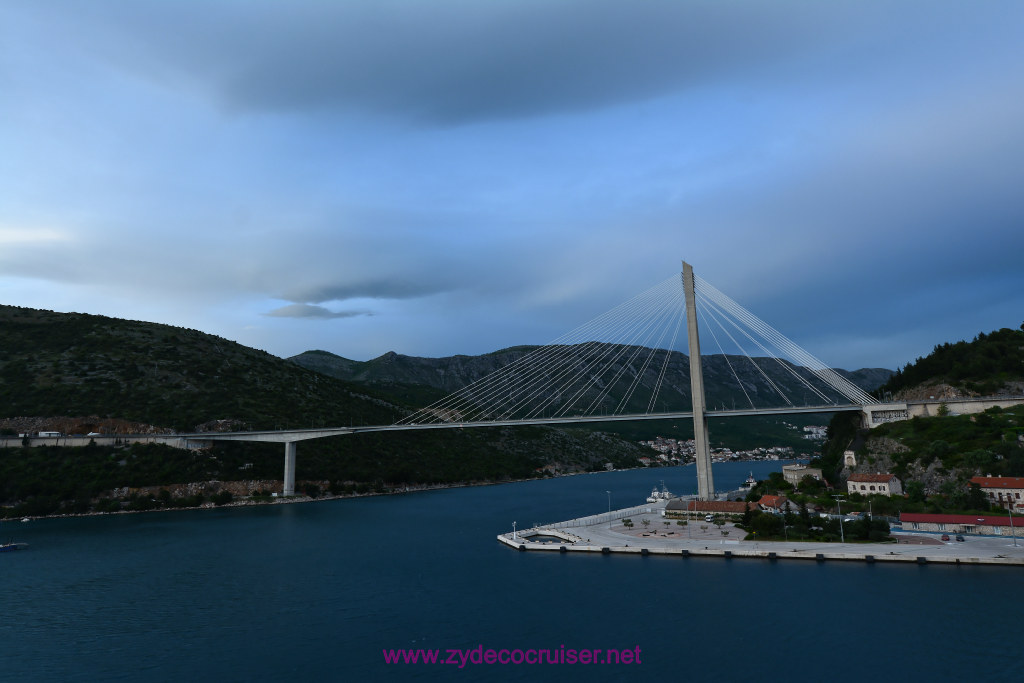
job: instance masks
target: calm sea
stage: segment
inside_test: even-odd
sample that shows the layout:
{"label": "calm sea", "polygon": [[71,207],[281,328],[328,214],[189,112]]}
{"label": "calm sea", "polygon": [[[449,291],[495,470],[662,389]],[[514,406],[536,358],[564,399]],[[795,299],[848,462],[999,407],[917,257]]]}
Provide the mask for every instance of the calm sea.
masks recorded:
{"label": "calm sea", "polygon": [[[639,504],[661,480],[675,493],[693,493],[696,485],[693,467],[606,473],[503,485],[316,503],[2,523],[0,537],[31,543],[27,551],[0,555],[4,603],[0,615],[0,680],[20,681],[509,680],[646,680],[735,681],[759,678],[800,681],[1016,679],[1019,675],[1019,609],[1024,599],[1024,573],[1020,569],[882,565],[512,552],[494,539],[503,530],[605,511],[610,490],[613,508]],[[640,649],[640,665],[453,665],[385,664],[384,648],[470,649],[479,646],[496,649]],[[751,469],[761,478],[782,463],[715,465],[716,485],[737,486]]]}

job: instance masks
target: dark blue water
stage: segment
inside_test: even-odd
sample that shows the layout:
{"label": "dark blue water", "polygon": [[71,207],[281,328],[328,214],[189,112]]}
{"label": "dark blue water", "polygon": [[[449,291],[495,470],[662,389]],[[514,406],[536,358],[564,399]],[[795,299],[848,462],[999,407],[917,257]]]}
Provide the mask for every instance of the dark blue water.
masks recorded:
{"label": "dark blue water", "polygon": [[[0,555],[4,599],[0,624],[0,680],[262,681],[267,680],[646,680],[659,677],[728,681],[770,676],[793,681],[915,680],[1010,679],[1019,668],[1003,640],[1016,641],[1018,607],[1024,597],[1024,573],[1018,569],[790,562],[513,552],[496,542],[495,535],[510,528],[605,511],[610,489],[614,508],[639,504],[662,479],[676,493],[694,492],[693,467],[600,474],[506,485],[302,504],[3,523],[0,536],[31,543],[29,550]],[[641,665],[440,665],[384,664],[384,648],[476,648],[641,648]],[[740,483],[751,469],[762,477],[781,463],[715,465],[716,483],[722,488]]]}

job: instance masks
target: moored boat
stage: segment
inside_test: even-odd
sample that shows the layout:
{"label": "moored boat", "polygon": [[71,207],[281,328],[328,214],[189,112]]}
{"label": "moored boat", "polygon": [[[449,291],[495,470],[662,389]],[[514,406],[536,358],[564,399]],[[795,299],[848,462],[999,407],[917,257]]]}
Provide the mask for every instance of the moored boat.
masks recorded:
{"label": "moored boat", "polygon": [[7,543],[0,544],[0,552],[9,552],[28,547],[28,543],[21,543],[9,542]]}

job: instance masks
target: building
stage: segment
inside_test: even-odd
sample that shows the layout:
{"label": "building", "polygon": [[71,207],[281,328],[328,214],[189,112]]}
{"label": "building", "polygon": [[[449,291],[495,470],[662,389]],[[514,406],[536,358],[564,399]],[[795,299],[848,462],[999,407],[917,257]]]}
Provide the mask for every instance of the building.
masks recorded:
{"label": "building", "polygon": [[848,493],[859,493],[863,495],[881,495],[890,496],[903,494],[901,482],[895,475],[888,473],[877,473],[875,474],[853,474],[849,476],[847,481]]}
{"label": "building", "polygon": [[1024,506],[1024,477],[1007,477],[977,476],[972,478],[970,482],[978,485],[991,504],[1007,509],[1012,505],[1015,512]]}
{"label": "building", "polygon": [[909,513],[901,513],[900,518],[903,531],[914,531],[1007,536],[1015,535],[1020,537],[1024,536],[1024,531],[1021,527],[1022,520],[1009,517],[986,515],[972,515]]}
{"label": "building", "polygon": [[742,515],[747,511],[748,505],[752,509],[756,509],[756,504],[739,501],[711,501],[672,499],[666,506],[666,517],[681,517],[694,514],[702,515],[707,514]]}
{"label": "building", "polygon": [[792,507],[790,502],[784,495],[765,495],[756,503],[761,511],[772,513],[782,513],[787,511]]}
{"label": "building", "polygon": [[802,464],[783,465],[782,472],[784,479],[795,487],[799,487],[800,483],[805,476],[811,476],[814,480],[822,481],[822,469],[810,467]]}

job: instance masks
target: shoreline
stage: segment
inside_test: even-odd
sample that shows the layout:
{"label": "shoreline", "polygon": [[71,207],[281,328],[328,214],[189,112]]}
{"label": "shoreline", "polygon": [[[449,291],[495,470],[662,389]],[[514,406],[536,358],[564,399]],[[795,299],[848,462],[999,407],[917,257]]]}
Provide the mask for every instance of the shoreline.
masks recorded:
{"label": "shoreline", "polygon": [[[0,518],[0,524],[7,522],[18,522],[24,519],[34,520],[71,518],[156,512],[170,512],[180,510],[198,510],[265,505],[288,504],[377,496],[384,496],[449,489],[497,485],[578,476],[642,470],[659,470],[693,466],[695,462],[688,462],[678,465],[641,466],[611,470],[568,472],[545,476],[494,481],[465,482],[445,484],[411,485],[396,488],[392,490],[362,493],[322,494],[314,498],[306,495],[297,495],[287,498],[280,496],[262,500],[234,499],[230,502],[220,505],[210,502],[205,502],[199,506],[165,507],[142,510],[95,511],[79,513],[58,513],[46,515],[25,515],[13,517]],[[783,463],[792,461],[738,460],[737,462],[774,462]],[[176,484],[151,485],[155,487],[175,486]],[[207,482],[189,482],[190,484]]]}
{"label": "shoreline", "polygon": [[[199,510],[266,505],[305,503],[331,500],[398,495],[430,491],[499,485],[594,474],[601,474],[607,471],[593,472],[568,472],[556,475],[495,481],[464,482],[445,484],[409,485],[386,491],[377,491],[362,493],[357,492],[337,494],[324,493],[316,497],[297,495],[289,497],[279,496],[259,500],[245,499],[234,499],[230,502],[220,505],[210,502],[197,506],[163,507],[146,510],[92,511],[81,513],[58,513],[47,515],[26,515],[14,517],[0,518],[0,523],[21,521],[25,519],[36,520],[101,516],[106,515],[138,514],[156,512],[168,512],[188,510]],[[631,471],[645,469],[664,469],[661,467],[637,467],[616,469],[611,471]],[[152,486],[174,486],[169,484]]]}

